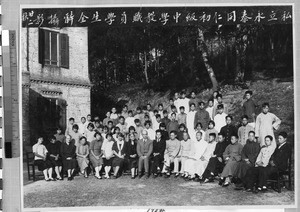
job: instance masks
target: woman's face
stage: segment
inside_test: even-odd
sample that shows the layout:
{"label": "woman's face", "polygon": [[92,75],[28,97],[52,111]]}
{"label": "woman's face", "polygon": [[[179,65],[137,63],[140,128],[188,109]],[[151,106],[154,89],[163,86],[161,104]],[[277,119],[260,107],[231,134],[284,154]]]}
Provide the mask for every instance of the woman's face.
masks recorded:
{"label": "woman's face", "polygon": [[125,140],[124,139],[122,136],[118,136],[118,140],[121,141]]}
{"label": "woman's face", "polygon": [[130,137],[128,137],[132,140],[136,139],[135,138],[134,134],[130,134]]}
{"label": "woman's face", "polygon": [[265,142],[266,146],[270,146],[271,144],[271,139],[267,137],[266,139],[265,137]]}
{"label": "woman's face", "polygon": [[214,125],[213,124],[209,124],[209,129],[213,129],[214,127]]}
{"label": "woman's face", "polygon": [[101,135],[99,134],[97,134],[96,137],[97,140],[100,140],[101,139]]}
{"label": "woman's face", "polygon": [[234,144],[237,142],[237,138],[234,136],[232,136],[231,139],[231,143]]}
{"label": "woman's face", "polygon": [[107,141],[109,141],[109,143],[112,139],[113,138],[109,135],[108,137],[107,135]]}
{"label": "woman's face", "polygon": [[83,145],[86,143],[86,139],[84,138],[83,137],[80,141],[80,144]]}

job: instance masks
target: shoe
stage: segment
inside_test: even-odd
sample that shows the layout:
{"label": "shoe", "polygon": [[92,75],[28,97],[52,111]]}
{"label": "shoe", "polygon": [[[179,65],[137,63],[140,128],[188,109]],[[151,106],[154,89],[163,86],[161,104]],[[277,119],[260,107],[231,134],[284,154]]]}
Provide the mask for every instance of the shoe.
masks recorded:
{"label": "shoe", "polygon": [[222,186],[225,180],[225,177],[224,179],[220,179],[218,185]]}
{"label": "shoe", "polygon": [[210,182],[209,181],[209,179],[205,178],[203,182],[206,183]]}
{"label": "shoe", "polygon": [[56,180],[63,180],[61,177],[60,178],[56,178]]}
{"label": "shoe", "polygon": [[143,178],[142,177],[142,175],[139,175],[139,179]]}
{"label": "shoe", "polygon": [[166,174],[165,177],[165,178],[169,178],[170,176],[170,174]]}
{"label": "shoe", "polygon": [[131,179],[135,179],[135,176],[131,176]]}
{"label": "shoe", "polygon": [[245,190],[247,191],[245,192],[251,192],[253,190],[249,188]]}
{"label": "shoe", "polygon": [[117,176],[115,175],[113,175],[113,179],[117,179]]}
{"label": "shoe", "polygon": [[71,177],[68,177],[68,181],[71,181],[72,180]]}
{"label": "shoe", "polygon": [[175,178],[179,177],[179,175],[181,174],[177,173],[175,174]]}
{"label": "shoe", "polygon": [[267,191],[268,190],[266,186],[263,186],[262,189],[262,191]]}
{"label": "shoe", "polygon": [[52,181],[49,179],[50,178],[44,180],[47,182]]}
{"label": "shoe", "polygon": [[157,174],[153,174],[153,177],[154,179],[158,177],[158,175]]}
{"label": "shoe", "polygon": [[53,178],[49,178],[50,181],[55,181],[57,180]]}

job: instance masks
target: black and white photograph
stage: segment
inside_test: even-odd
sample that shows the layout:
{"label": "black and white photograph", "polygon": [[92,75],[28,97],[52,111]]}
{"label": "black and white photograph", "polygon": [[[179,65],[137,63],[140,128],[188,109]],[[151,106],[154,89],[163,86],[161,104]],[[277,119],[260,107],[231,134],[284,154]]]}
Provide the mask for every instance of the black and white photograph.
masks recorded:
{"label": "black and white photograph", "polygon": [[21,6],[20,27],[20,60],[22,113],[20,117],[22,121],[22,164],[21,168],[23,204],[24,209],[120,206],[142,207],[195,206],[201,207],[252,206],[295,207],[295,136],[294,79],[295,69],[293,4],[237,4],[229,3],[221,5],[152,5],[68,6],[62,7],[44,6]]}

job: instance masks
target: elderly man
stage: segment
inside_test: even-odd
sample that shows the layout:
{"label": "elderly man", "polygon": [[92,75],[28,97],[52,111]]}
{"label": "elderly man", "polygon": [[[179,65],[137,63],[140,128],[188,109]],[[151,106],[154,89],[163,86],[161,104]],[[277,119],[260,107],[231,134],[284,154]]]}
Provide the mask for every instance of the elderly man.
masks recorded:
{"label": "elderly man", "polygon": [[152,153],[153,149],[153,141],[150,139],[149,139],[147,130],[144,129],[142,132],[142,137],[137,143],[137,153],[139,157],[138,168],[139,174],[139,178],[143,177],[142,176],[142,171],[144,167],[145,170],[145,177],[148,178],[149,178],[149,158]]}

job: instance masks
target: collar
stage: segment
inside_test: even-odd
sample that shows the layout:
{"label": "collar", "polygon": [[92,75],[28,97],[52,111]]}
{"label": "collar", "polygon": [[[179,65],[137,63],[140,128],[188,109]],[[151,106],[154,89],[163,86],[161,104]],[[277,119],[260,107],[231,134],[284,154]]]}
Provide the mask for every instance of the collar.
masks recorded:
{"label": "collar", "polygon": [[285,142],[281,144],[278,146],[278,150],[279,149],[288,142]]}

